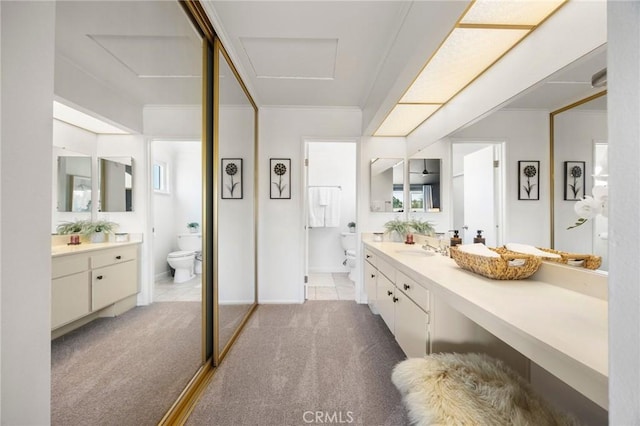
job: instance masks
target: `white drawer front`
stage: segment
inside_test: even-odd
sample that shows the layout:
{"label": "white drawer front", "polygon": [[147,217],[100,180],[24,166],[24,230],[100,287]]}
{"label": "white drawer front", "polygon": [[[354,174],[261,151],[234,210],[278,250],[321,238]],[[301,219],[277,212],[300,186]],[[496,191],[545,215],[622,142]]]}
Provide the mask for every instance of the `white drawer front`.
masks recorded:
{"label": "white drawer front", "polygon": [[124,247],[105,250],[91,256],[91,268],[93,269],[115,264],[137,259],[137,246],[122,246]]}
{"label": "white drawer front", "polygon": [[384,275],[393,283],[397,282],[396,281],[396,269],[389,263],[383,259],[381,258],[376,259],[377,265],[377,269]]}
{"label": "white drawer front", "polygon": [[89,270],[89,256],[86,254],[77,254],[73,255],[59,256],[52,259],[52,280],[63,276],[70,275]]}
{"label": "white drawer front", "polygon": [[404,293],[416,303],[420,308],[426,312],[430,311],[429,291],[399,271],[396,274],[396,287]]}
{"label": "white drawer front", "polygon": [[376,257],[373,252],[368,249],[365,248],[364,251],[364,259],[371,264],[371,265],[376,266]]}

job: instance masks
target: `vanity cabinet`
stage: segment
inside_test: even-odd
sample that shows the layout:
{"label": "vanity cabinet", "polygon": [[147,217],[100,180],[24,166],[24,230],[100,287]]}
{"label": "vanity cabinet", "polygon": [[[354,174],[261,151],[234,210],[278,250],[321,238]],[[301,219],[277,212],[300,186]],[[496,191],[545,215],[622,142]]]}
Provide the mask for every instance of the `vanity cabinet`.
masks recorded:
{"label": "vanity cabinet", "polygon": [[138,245],[133,245],[96,249],[79,250],[52,257],[52,263],[51,326],[52,330],[58,329],[91,315],[100,316],[100,311],[136,294],[138,290]]}
{"label": "vanity cabinet", "polygon": [[364,286],[367,297],[367,302],[369,307],[373,313],[378,313],[376,303],[377,293],[377,276],[378,272],[375,266],[375,256],[370,251],[365,249],[364,252]]}

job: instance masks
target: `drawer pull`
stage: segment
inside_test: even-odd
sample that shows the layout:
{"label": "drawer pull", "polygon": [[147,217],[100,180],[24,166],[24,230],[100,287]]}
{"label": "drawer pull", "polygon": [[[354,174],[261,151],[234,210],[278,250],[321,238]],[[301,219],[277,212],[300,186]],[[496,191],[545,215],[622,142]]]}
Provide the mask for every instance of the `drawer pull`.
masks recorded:
{"label": "drawer pull", "polygon": [[369,258],[371,258],[371,256],[367,254],[366,256],[367,260]]}
{"label": "drawer pull", "polygon": [[103,275],[99,275],[96,277],[98,280],[102,280],[103,279]]}
{"label": "drawer pull", "polygon": [[393,302],[396,303],[399,299],[397,297],[393,297]]}
{"label": "drawer pull", "polygon": [[387,291],[387,293],[390,297],[393,293],[392,291]]}
{"label": "drawer pull", "polygon": [[408,290],[410,289],[410,285],[406,284],[403,285],[404,289],[404,290]]}
{"label": "drawer pull", "polygon": [[118,260],[122,259],[122,256],[120,255],[116,256],[115,258]]}
{"label": "drawer pull", "polygon": [[371,274],[371,278],[375,278],[375,274]]}

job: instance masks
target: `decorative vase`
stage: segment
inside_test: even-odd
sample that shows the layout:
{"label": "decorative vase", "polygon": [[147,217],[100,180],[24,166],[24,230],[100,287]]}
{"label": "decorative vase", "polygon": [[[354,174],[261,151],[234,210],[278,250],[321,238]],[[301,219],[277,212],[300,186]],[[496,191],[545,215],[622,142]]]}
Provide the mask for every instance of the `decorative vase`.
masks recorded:
{"label": "decorative vase", "polygon": [[101,243],[105,242],[106,238],[106,234],[103,232],[96,232],[91,235],[91,239],[92,243]]}
{"label": "decorative vase", "polygon": [[192,227],[189,228],[190,233],[196,233],[198,232],[198,228]]}

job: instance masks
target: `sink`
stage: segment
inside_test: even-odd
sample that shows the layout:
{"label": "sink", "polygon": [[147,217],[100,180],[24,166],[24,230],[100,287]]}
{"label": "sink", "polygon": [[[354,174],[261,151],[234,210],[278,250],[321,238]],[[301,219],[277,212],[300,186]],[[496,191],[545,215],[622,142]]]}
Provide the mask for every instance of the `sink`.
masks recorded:
{"label": "sink", "polygon": [[396,249],[395,252],[402,255],[409,255],[426,257],[435,255],[435,252],[429,251],[419,248],[406,248],[402,249]]}

